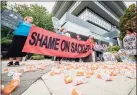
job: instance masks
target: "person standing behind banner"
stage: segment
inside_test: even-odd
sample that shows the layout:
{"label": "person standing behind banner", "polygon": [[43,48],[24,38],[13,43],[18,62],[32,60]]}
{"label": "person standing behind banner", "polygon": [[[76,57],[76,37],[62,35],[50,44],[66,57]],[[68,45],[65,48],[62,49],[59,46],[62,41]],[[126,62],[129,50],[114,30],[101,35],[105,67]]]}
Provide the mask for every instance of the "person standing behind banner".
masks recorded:
{"label": "person standing behind banner", "polygon": [[91,52],[92,56],[92,61],[95,62],[96,60],[95,51],[93,47],[94,47],[95,43],[93,39],[95,39],[90,35],[89,34],[88,41],[91,43],[92,47],[92,54]]}
{"label": "person standing behind banner", "polygon": [[8,64],[6,65],[9,66],[13,65],[13,64],[14,56],[16,58],[16,62],[14,64],[15,65],[19,66],[19,64],[21,57],[25,56],[27,54],[24,52],[22,52],[22,50],[26,41],[28,35],[32,26],[33,18],[29,16],[27,16],[23,19],[25,20],[23,21],[19,24],[17,28],[14,32],[14,36],[12,42],[12,43],[9,50],[7,55],[8,55],[9,58],[10,56],[10,60]]}
{"label": "person standing behind banner", "polygon": [[[60,30],[56,32],[57,34],[62,35],[63,35],[63,32],[61,32],[65,29],[64,28],[60,28],[62,29],[58,29]],[[55,61],[59,61],[57,62],[62,63],[60,62],[62,58],[63,57],[57,57],[56,56]]]}
{"label": "person standing behind banner", "polygon": [[92,53],[90,53],[87,57],[83,58],[83,61],[86,62],[91,62],[91,61],[95,62],[95,52],[93,46],[94,48],[94,41],[92,36],[90,34],[87,40],[87,42],[91,43],[92,49]]}
{"label": "person standing behind banner", "polygon": [[63,35],[62,30],[63,32],[64,28],[60,28],[56,33],[60,35]]}
{"label": "person standing behind banner", "polygon": [[62,31],[62,35],[69,37],[71,37],[71,36],[65,29]]}
{"label": "person standing behind banner", "polygon": [[[130,28],[128,29],[127,29],[125,37],[126,36],[135,36],[136,37],[137,36],[136,32],[135,32]],[[137,59],[137,55],[135,55],[136,61]]]}
{"label": "person standing behind banner", "polygon": [[[78,34],[76,37],[77,40],[81,40],[80,36]],[[75,58],[75,61],[78,62],[80,61],[80,58]]]}
{"label": "person standing behind banner", "polygon": [[124,36],[135,36],[136,37],[137,36],[136,32],[135,32],[130,28],[126,30],[126,35]]}
{"label": "person standing behind banner", "polygon": [[[71,37],[71,36],[65,29],[62,31],[62,35],[69,37]],[[65,61],[71,60],[71,58],[63,58],[67,60]]]}

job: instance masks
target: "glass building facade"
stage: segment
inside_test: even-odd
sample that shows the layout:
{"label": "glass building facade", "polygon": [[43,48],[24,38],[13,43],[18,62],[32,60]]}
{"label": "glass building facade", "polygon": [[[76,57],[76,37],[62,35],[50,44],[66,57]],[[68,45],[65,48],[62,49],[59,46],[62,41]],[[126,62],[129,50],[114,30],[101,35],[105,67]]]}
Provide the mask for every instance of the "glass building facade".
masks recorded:
{"label": "glass building facade", "polygon": [[[104,42],[108,43],[112,43],[116,44],[117,43],[116,40],[113,39],[108,37],[110,35],[105,35],[105,33],[108,33],[113,34],[110,32],[106,31],[106,30],[99,27],[93,24],[83,20],[83,19],[80,18],[69,13],[65,13],[64,15],[60,20],[62,26],[68,31],[78,34],[85,36],[89,37],[87,36],[92,35],[96,40],[96,42],[100,44]],[[105,39],[108,38],[110,39]]]}
{"label": "glass building facade", "polygon": [[112,26],[113,28],[114,26],[99,16],[90,10],[86,8],[82,13],[78,15],[78,17],[86,21],[88,20],[97,25],[98,25],[103,28],[108,29],[106,30],[110,31],[112,30]]}
{"label": "glass building facade", "polygon": [[[53,13],[55,17],[57,17],[60,21],[60,25],[63,27],[67,28],[68,31],[85,36],[91,35],[95,38],[97,43],[99,44],[103,44],[116,45],[117,43],[120,32],[118,29],[120,17],[122,16],[126,7],[122,1],[116,2],[118,1],[85,1],[81,0],[83,1],[66,1],[60,2],[58,1],[55,5],[53,9]],[[66,14],[68,15],[65,15]]]}
{"label": "glass building facade", "polygon": [[[71,35],[72,38],[76,38],[76,35],[79,34],[81,38],[81,40],[87,40],[88,36],[90,35],[95,38],[94,39],[96,43],[103,46],[116,45],[120,45],[120,40],[118,39],[119,37],[120,31],[118,30],[120,17],[122,16],[126,7],[123,2],[124,1],[82,1],[84,0],[80,1],[79,0],[75,1],[66,1],[60,2],[58,1],[53,10],[53,12],[54,16],[58,18],[60,21],[60,25],[66,29]],[[102,57],[99,56],[102,55],[103,54],[96,54],[97,58],[99,58],[100,57],[102,60]]]}

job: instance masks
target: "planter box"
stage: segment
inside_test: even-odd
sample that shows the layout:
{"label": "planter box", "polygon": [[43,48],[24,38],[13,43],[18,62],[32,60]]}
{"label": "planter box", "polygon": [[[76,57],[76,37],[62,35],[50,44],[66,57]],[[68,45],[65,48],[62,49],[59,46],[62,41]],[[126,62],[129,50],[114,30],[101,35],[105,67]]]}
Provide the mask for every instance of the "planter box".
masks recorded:
{"label": "planter box", "polygon": [[113,53],[113,54],[117,60],[118,62],[122,62],[121,58],[118,53]]}

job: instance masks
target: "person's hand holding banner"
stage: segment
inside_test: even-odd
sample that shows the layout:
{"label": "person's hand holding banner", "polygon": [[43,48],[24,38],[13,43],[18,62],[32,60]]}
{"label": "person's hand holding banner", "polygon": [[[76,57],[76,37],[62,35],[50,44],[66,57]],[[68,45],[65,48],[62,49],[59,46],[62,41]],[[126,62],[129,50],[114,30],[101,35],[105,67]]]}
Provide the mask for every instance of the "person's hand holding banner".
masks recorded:
{"label": "person's hand holding banner", "polygon": [[34,26],[33,25],[30,31],[29,35],[27,39],[23,49],[22,51],[24,52],[40,54],[52,56],[67,57],[74,58],[85,57],[89,55],[92,51],[92,44],[88,42],[84,41],[79,41],[75,39],[69,37],[63,36],[57,34],[41,28]]}

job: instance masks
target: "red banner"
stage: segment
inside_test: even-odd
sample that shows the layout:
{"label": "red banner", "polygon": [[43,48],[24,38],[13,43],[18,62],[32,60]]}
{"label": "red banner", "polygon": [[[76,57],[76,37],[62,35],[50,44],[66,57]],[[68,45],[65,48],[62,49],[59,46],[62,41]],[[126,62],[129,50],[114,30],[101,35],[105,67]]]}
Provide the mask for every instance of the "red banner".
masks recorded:
{"label": "red banner", "polygon": [[59,35],[53,32],[51,32],[35,26],[32,26],[31,30],[30,31],[29,35],[24,46],[23,50],[22,50],[23,52],[34,53],[39,54],[52,56],[65,57],[75,58],[84,57],[88,56],[92,51],[92,46],[90,42],[86,41],[79,41],[76,39],[71,38],[61,35]]}

